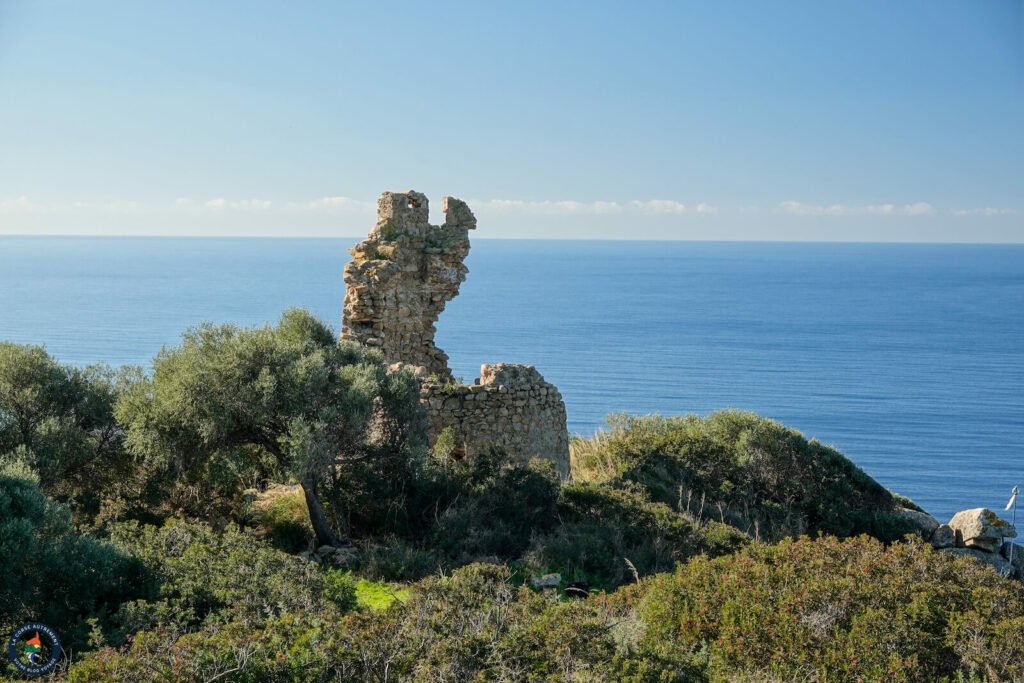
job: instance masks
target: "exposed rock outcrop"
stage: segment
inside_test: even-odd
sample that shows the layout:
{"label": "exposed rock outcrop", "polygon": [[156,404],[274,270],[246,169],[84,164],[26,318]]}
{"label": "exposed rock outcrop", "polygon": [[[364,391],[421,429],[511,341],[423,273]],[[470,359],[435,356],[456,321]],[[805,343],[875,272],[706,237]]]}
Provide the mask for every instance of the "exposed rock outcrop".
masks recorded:
{"label": "exposed rock outcrop", "polygon": [[[932,545],[946,552],[962,556],[970,556],[992,566],[1001,576],[1020,580],[1024,579],[1024,548],[1010,542],[1004,543],[1002,538],[1015,538],[1017,534],[1015,527],[1001,518],[989,509],[983,507],[957,512],[947,525],[940,525],[933,534]],[[1018,552],[1022,553],[1020,557],[1016,556]],[[1013,556],[1011,561],[1011,547]]]}
{"label": "exposed rock outcrop", "polygon": [[1014,567],[1003,556],[998,553],[992,553],[972,548],[961,548],[946,548],[943,552],[963,556],[970,556],[993,567],[1000,576],[1011,578],[1019,578]]}
{"label": "exposed rock outcrop", "polygon": [[1010,562],[1014,568],[1018,578],[1024,579],[1024,546],[1017,544],[1008,541],[1004,543],[999,553]]}
{"label": "exposed rock outcrop", "polygon": [[955,546],[956,540],[956,532],[947,524],[942,524],[937,527],[933,533],[930,540],[933,547],[938,548],[947,548]]}
{"label": "exposed rock outcrop", "polygon": [[346,288],[341,337],[379,348],[390,365],[413,366],[421,379],[421,400],[425,403],[431,423],[431,441],[446,429],[453,435],[458,453],[469,457],[496,445],[525,460],[535,456],[552,460],[563,475],[569,474],[569,455],[565,405],[557,388],[546,382],[533,366],[505,364],[483,365],[481,378],[472,386],[453,383],[447,355],[434,344],[437,319],[448,301],[456,296],[468,270],[463,262],[470,250],[468,231],[476,227],[476,218],[462,200],[444,197],[445,224],[430,226],[427,197],[412,190],[402,193],[386,192],[379,198],[377,223],[366,239],[349,250],[353,258],[344,268]]}
{"label": "exposed rock outcrop", "polygon": [[926,540],[930,540],[936,530],[939,526],[939,522],[933,517],[927,513],[907,508],[897,507],[895,512],[911,522],[918,528],[922,536]]}
{"label": "exposed rock outcrop", "polygon": [[993,512],[986,508],[976,508],[956,513],[949,523],[957,537],[957,545],[981,550],[992,553],[998,550],[1001,546],[1004,538],[1015,538],[1018,534],[1013,526],[1000,518]]}

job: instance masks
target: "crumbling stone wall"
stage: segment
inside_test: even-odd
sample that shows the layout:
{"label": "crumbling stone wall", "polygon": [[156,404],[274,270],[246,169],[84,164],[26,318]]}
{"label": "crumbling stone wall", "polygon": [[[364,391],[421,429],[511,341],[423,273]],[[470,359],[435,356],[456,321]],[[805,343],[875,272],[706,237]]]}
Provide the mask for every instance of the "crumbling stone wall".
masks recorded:
{"label": "crumbling stone wall", "polygon": [[412,190],[402,193],[386,192],[379,198],[377,222],[367,238],[348,251],[354,258],[343,269],[346,286],[341,337],[379,348],[389,363],[414,366],[422,381],[421,398],[430,416],[432,442],[444,429],[451,429],[458,451],[469,457],[496,445],[524,459],[538,456],[552,460],[563,475],[569,475],[569,456],[565,406],[558,389],[545,381],[533,366],[506,364],[482,365],[482,375],[473,386],[453,383],[447,355],[434,344],[435,324],[446,303],[456,296],[468,270],[463,263],[470,249],[468,231],[476,227],[476,218],[462,200],[444,197],[445,224],[430,226],[427,197]]}
{"label": "crumbling stone wall", "polygon": [[525,459],[537,455],[551,459],[564,477],[569,475],[568,436],[564,402],[556,387],[546,382],[533,365],[500,364],[481,366],[481,378],[473,385],[458,385],[438,383],[423,383],[421,398],[427,405],[428,414],[436,435],[446,428],[452,430],[457,451],[470,456],[486,451],[493,446],[498,446]]}

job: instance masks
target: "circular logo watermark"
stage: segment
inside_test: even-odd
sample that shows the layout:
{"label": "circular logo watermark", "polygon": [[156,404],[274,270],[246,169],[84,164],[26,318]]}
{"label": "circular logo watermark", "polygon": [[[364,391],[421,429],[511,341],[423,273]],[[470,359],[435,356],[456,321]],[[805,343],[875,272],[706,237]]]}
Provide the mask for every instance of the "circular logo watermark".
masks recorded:
{"label": "circular logo watermark", "polygon": [[12,635],[9,641],[8,652],[10,660],[20,672],[30,675],[40,675],[48,673],[54,669],[61,657],[61,647],[59,639],[55,631],[45,624],[37,622],[31,622],[18,627]]}

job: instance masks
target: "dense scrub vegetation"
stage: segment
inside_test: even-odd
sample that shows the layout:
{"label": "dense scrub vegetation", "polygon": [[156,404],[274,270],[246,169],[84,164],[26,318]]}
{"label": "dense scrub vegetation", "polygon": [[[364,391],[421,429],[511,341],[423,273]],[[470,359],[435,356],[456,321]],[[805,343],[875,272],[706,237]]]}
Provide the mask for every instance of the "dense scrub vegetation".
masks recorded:
{"label": "dense scrub vegetation", "polygon": [[736,555],[701,559],[613,593],[584,600],[556,600],[520,585],[508,567],[475,563],[444,577],[426,579],[415,585],[408,602],[394,601],[387,610],[326,617],[300,612],[275,616],[262,621],[238,619],[186,633],[163,627],[139,635],[127,648],[98,650],[72,669],[70,680],[207,680],[242,667],[248,681],[421,680],[601,680],[613,681],[844,680],[904,681],[1018,680],[1024,671],[1024,589],[973,562],[939,553],[920,543],[885,545],[866,536],[842,541],[829,537],[785,542],[777,546],[752,545]]}
{"label": "dense scrub vegetation", "polygon": [[943,554],[918,541],[889,546],[864,536],[843,541],[830,537],[795,542],[787,540],[773,546],[753,545],[730,557],[696,559],[674,572],[653,577],[634,593],[639,597],[638,611],[647,627],[643,639],[644,648],[670,661],[689,661],[700,651],[711,679],[727,679],[740,673],[784,680],[865,680],[910,681],[955,680],[959,674],[982,675],[991,680],[1019,680],[1024,673],[1024,588],[1017,582],[1004,580],[976,562]]}
{"label": "dense scrub vegetation", "polygon": [[[0,344],[0,592],[0,631],[36,619],[56,627],[71,655],[56,675],[76,681],[328,680],[1020,680],[1024,672],[1024,593],[973,560],[942,555],[914,540],[893,496],[836,451],[773,421],[733,410],[702,417],[611,417],[608,431],[572,444],[574,480],[562,482],[551,464],[496,451],[469,459],[457,459],[443,438],[428,449],[416,382],[408,372],[388,372],[379,354],[352,344],[338,345],[330,329],[304,311],[287,311],[277,325],[251,329],[203,324],[155,358],[152,370],[62,367],[40,348]],[[545,591],[531,586],[533,576],[559,572],[561,585]],[[590,585],[590,597],[576,600],[563,590],[570,580]]]}
{"label": "dense scrub vegetation", "polygon": [[894,540],[914,530],[912,524],[892,512],[897,505],[892,495],[839,452],[778,423],[749,412],[719,411],[705,418],[694,415],[679,417],[637,417],[622,415],[609,417],[610,431],[574,443],[572,467],[575,479],[619,486],[637,483],[655,500],[686,510],[689,514],[714,517],[762,540],[773,541],[794,535],[824,533],[846,536],[867,533],[883,540]]}
{"label": "dense scrub vegetation", "polygon": [[0,463],[0,600],[0,628],[7,633],[21,623],[34,620],[59,625],[71,640],[82,635],[82,619],[116,609],[121,597],[132,592],[132,571],[126,558],[109,544],[88,536],[80,536],[72,530],[70,513],[66,507],[46,497],[40,488],[38,475],[22,462]]}

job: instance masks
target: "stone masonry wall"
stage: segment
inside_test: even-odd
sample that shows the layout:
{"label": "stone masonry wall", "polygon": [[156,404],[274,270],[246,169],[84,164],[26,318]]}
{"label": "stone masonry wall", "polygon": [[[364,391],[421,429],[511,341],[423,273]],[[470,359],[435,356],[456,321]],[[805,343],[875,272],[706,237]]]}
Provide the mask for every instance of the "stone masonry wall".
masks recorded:
{"label": "stone masonry wall", "polygon": [[498,364],[481,366],[481,377],[475,385],[457,385],[425,382],[421,391],[435,435],[447,428],[452,430],[458,451],[470,457],[498,446],[527,460],[535,455],[551,459],[563,477],[569,474],[568,437],[564,402],[556,387],[546,382],[532,365]]}
{"label": "stone masonry wall", "polygon": [[456,296],[468,270],[463,263],[470,249],[468,231],[476,227],[476,220],[466,203],[450,197],[444,197],[445,224],[430,226],[427,197],[419,192],[410,191],[402,193],[386,192],[379,198],[377,222],[367,238],[348,251],[354,259],[344,266],[346,288],[340,338],[379,348],[389,363],[413,366],[422,380],[421,398],[431,419],[431,442],[446,428],[452,431],[459,452],[471,456],[496,445],[526,460],[534,456],[550,459],[564,476],[570,472],[565,406],[557,389],[543,379],[533,366],[506,364],[482,365],[482,375],[473,386],[453,383],[447,355],[434,344],[435,324],[447,302]]}
{"label": "stone masonry wall", "polygon": [[380,348],[388,361],[423,367],[427,373],[449,378],[448,356],[434,344],[435,324],[446,303],[456,296],[468,270],[463,262],[469,251],[468,230],[476,228],[476,220],[463,201],[448,197],[444,199],[445,223],[441,226],[429,225],[428,200],[422,193],[410,191],[405,193],[383,193],[378,202],[378,221],[367,238],[348,251],[354,259],[345,266],[344,275],[346,287],[341,337]]}

